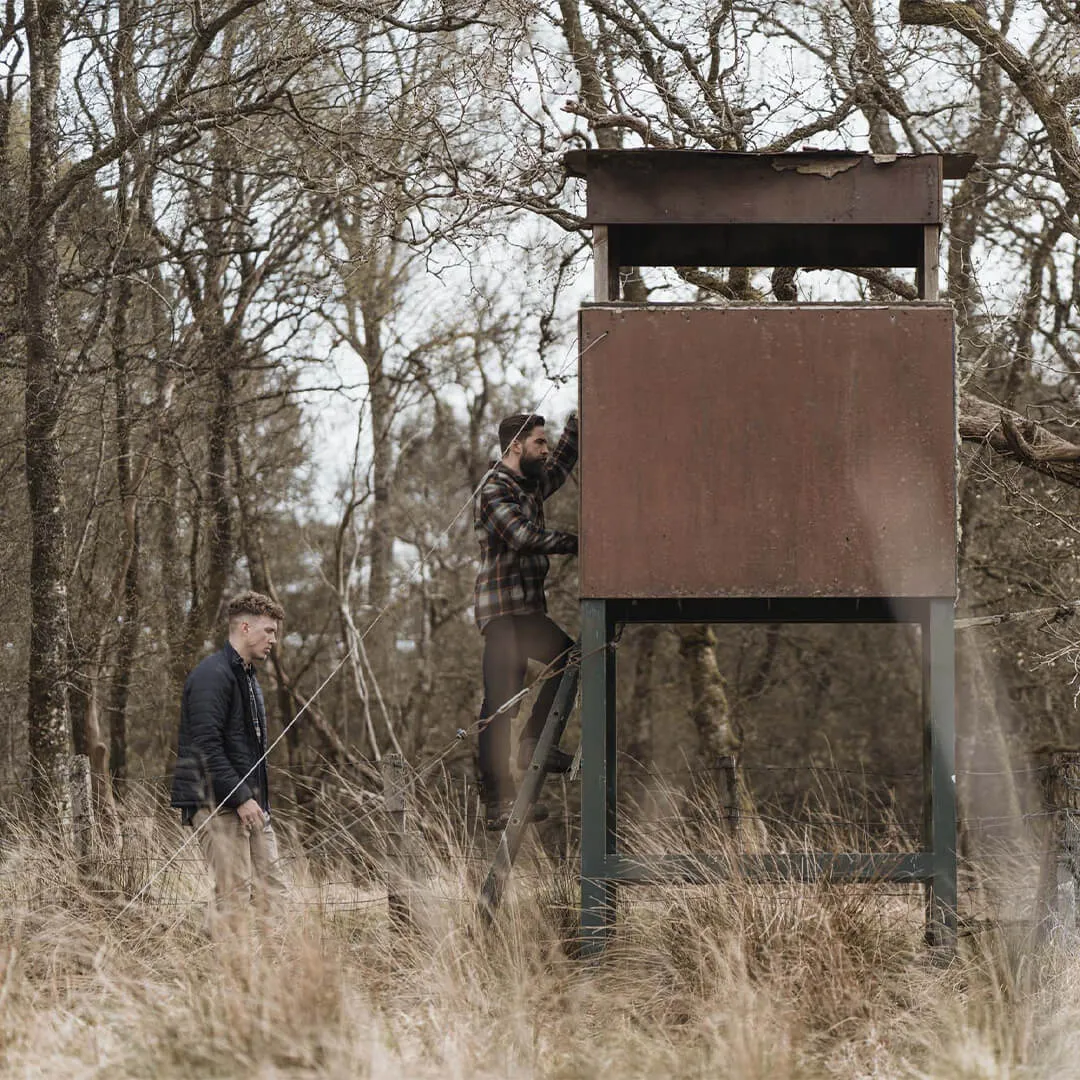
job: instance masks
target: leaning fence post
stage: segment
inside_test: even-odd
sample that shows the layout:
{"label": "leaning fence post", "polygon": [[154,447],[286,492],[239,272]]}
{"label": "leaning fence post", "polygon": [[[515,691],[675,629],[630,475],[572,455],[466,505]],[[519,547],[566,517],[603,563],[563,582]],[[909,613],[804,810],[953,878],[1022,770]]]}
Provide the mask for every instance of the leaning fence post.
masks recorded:
{"label": "leaning fence post", "polygon": [[406,831],[406,793],[407,789],[406,766],[403,756],[395,753],[385,755],[380,762],[384,793],[386,846],[385,855],[389,912],[391,923],[398,926],[410,926],[413,919],[413,904],[411,872]]}
{"label": "leaning fence post", "polygon": [[1080,882],[1080,751],[1052,750],[1047,754],[1044,778],[1046,826],[1039,892],[1039,920],[1045,932],[1058,928],[1068,932],[1075,931],[1077,923],[1077,889]]}
{"label": "leaning fence post", "polygon": [[92,853],[94,833],[94,819],[90,762],[89,756],[77,753],[70,758],[68,774],[75,857],[80,873],[86,870]]}

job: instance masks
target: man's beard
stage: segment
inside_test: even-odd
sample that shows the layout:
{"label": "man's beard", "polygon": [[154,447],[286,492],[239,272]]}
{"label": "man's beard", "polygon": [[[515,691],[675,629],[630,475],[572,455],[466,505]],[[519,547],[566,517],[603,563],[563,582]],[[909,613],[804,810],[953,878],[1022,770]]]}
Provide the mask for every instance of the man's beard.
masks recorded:
{"label": "man's beard", "polygon": [[523,475],[528,479],[535,480],[542,478],[544,471],[544,460],[538,457],[534,458],[528,458],[523,456],[520,460],[520,468]]}

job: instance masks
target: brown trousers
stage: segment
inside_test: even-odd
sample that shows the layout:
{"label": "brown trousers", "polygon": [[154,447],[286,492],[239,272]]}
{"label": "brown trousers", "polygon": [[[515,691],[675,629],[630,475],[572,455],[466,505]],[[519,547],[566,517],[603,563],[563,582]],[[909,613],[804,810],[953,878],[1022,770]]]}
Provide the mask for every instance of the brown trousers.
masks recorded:
{"label": "brown trousers", "polygon": [[280,873],[276,837],[268,817],[262,826],[248,827],[243,825],[234,810],[224,807],[211,818],[208,810],[199,810],[191,822],[198,833],[205,861],[214,878],[214,899],[208,910],[208,925],[212,927],[218,916],[242,917],[253,900],[258,912],[265,914],[277,907],[285,895],[286,885]]}

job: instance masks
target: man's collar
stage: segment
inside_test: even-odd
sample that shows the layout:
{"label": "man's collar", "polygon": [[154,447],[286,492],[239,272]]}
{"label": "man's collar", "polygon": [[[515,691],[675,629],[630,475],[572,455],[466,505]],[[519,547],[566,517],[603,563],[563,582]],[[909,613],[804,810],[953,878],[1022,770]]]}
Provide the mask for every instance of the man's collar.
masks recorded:
{"label": "man's collar", "polygon": [[530,478],[521,473],[519,473],[510,468],[500,459],[494,464],[494,470],[500,471],[507,476],[511,478],[525,489],[529,490],[537,486],[538,481]]}
{"label": "man's collar", "polygon": [[235,648],[228,640],[225,646],[227,656],[231,664],[235,666],[239,666],[245,673],[251,674],[254,670],[254,666],[246,663]]}

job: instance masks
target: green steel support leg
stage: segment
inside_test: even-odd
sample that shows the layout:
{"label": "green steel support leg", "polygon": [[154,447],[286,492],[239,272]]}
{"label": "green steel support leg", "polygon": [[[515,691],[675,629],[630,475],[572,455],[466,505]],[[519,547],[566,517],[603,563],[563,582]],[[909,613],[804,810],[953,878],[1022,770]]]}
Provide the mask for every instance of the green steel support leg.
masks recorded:
{"label": "green steel support leg", "polygon": [[[618,852],[617,789],[618,740],[617,735],[617,695],[616,676],[617,654],[614,643],[616,628],[609,616],[606,622],[606,636],[611,645],[605,650],[606,708],[605,720],[606,738],[606,794],[605,865],[609,866]],[[613,877],[607,885],[607,899],[613,928],[615,919],[617,885]]]}
{"label": "green steel support leg", "polygon": [[922,648],[924,679],[924,780],[926,796],[925,841],[933,860],[933,877],[928,889],[927,939],[942,961],[947,962],[955,954],[957,938],[957,866],[956,843],[957,818],[956,799],[954,601],[950,598],[936,598],[929,601],[928,613],[922,627]]}
{"label": "green steel support leg", "polygon": [[582,740],[581,845],[581,948],[583,956],[595,956],[602,951],[614,926],[615,912],[615,883],[607,880],[607,855],[615,853],[615,752],[615,659],[610,647],[611,633],[604,600],[583,600],[581,604],[582,651],[581,674],[582,698],[581,712]]}

